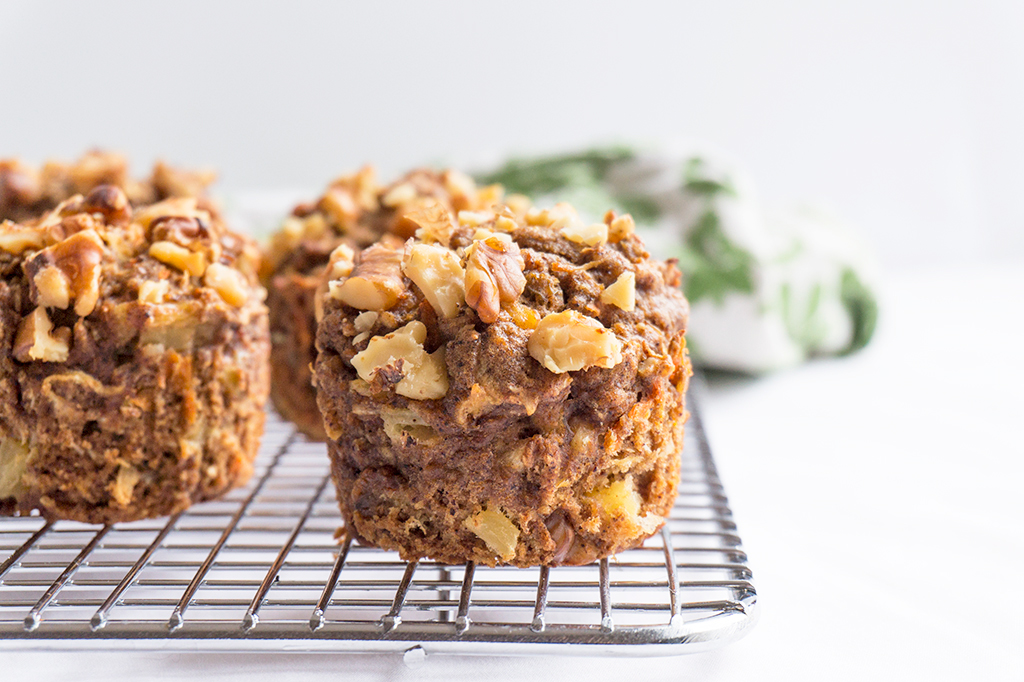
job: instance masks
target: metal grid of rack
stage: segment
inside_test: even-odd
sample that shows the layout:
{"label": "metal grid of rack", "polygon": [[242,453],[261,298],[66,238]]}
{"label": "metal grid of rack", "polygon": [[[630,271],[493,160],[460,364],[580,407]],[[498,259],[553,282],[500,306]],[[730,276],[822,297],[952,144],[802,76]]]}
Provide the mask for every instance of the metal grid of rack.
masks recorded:
{"label": "metal grid of rack", "polygon": [[756,620],[756,593],[722,484],[718,478],[696,406],[691,406],[679,494],[669,522],[643,546],[588,566],[525,569],[442,565],[432,561],[404,562],[395,554],[334,537],[341,523],[323,445],[306,441],[287,423],[271,413],[254,477],[246,487],[168,518],[105,526],[24,517],[0,518],[0,647],[49,646],[108,649],[401,651],[416,647],[442,652],[678,654],[720,646],[742,635]]}

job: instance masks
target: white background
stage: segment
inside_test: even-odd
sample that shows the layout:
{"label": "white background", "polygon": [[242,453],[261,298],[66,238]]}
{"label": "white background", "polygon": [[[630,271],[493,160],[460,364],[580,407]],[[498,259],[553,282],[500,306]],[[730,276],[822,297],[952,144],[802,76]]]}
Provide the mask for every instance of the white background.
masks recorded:
{"label": "white background", "polygon": [[1024,407],[1024,201],[1024,2],[854,2],[548,3],[291,3],[275,7],[254,3],[13,3],[0,1],[0,156],[71,158],[92,144],[123,150],[142,168],[159,156],[180,164],[216,166],[225,192],[269,188],[320,188],[330,177],[370,160],[388,175],[424,161],[483,163],[511,152],[546,151],[617,139],[697,139],[719,147],[744,163],[770,203],[823,199],[862,228],[886,264],[879,335],[867,350],[851,358],[817,362],[761,380],[717,380],[706,407],[709,435],[751,559],[760,595],[761,620],[746,638],[717,652],[668,660],[452,659],[430,656],[419,671],[378,656],[199,656],[0,652],[14,679],[187,679],[198,676],[229,680],[536,678],[642,680],[1019,679],[1024,668],[1021,588],[1024,455],[1018,427]]}
{"label": "white background", "polygon": [[739,2],[393,2],[195,2],[0,2],[0,68],[4,98],[0,111],[0,155],[18,154],[31,161],[72,157],[93,144],[128,152],[140,170],[155,158],[220,169],[222,191],[275,187],[321,188],[332,176],[371,161],[388,175],[427,160],[466,165],[495,160],[508,153],[562,149],[611,140],[697,139],[724,150],[748,167],[768,203],[821,200],[864,230],[887,264],[954,263],[1024,255],[1024,5],[993,0],[908,2],[886,0]]}

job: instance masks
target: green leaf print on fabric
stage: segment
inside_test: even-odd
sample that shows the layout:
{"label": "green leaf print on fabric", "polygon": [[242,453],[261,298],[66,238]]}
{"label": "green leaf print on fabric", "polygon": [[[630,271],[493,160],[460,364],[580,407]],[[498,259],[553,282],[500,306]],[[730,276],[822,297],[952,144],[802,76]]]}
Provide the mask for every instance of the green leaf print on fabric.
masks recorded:
{"label": "green leaf print on fabric", "polygon": [[845,268],[842,273],[840,288],[840,296],[842,304],[847,310],[853,324],[853,332],[850,345],[840,354],[850,354],[866,346],[872,337],[877,323],[878,315],[878,303],[872,292],[861,280],[853,269]]}
{"label": "green leaf print on fabric", "polygon": [[718,194],[725,194],[736,197],[736,191],[731,182],[727,179],[720,181],[709,178],[705,172],[707,164],[701,157],[693,157],[686,162],[683,174],[683,187],[690,192],[711,197]]}
{"label": "green leaf print on fabric", "polygon": [[708,209],[685,237],[684,247],[679,255],[681,268],[684,273],[684,289],[687,296],[694,303],[708,297],[720,305],[729,292],[752,293],[754,289],[753,274],[754,258],[750,253],[732,243],[722,232],[717,214]]}
{"label": "green leaf print on fabric", "polygon": [[478,181],[486,184],[501,183],[508,192],[525,194],[532,197],[536,197],[562,191],[567,188],[596,186],[603,182],[611,165],[634,158],[634,152],[624,147],[611,147],[590,150],[579,153],[544,157],[536,159],[513,158],[494,172],[477,176]]}

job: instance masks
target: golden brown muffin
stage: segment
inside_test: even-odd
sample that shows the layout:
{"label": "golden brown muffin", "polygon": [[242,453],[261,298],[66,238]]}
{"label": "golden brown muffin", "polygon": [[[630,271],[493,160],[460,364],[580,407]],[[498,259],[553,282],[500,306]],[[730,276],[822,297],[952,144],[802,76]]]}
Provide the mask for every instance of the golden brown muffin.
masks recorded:
{"label": "golden brown muffin", "polygon": [[40,219],[23,224],[0,222],[0,511],[25,513],[36,508],[46,517],[106,524],[169,514],[218,495],[249,479],[262,432],[268,385],[269,331],[265,292],[258,282],[259,252],[253,242],[228,230],[216,215],[200,208],[194,198],[170,199],[135,211],[120,188],[101,184],[86,195],[70,197]]}
{"label": "golden brown muffin", "polygon": [[21,222],[35,219],[76,194],[84,195],[100,185],[114,185],[124,191],[131,205],[137,208],[170,198],[204,196],[208,185],[216,178],[212,171],[184,171],[157,161],[148,179],[138,180],[131,177],[127,161],[124,157],[115,153],[92,150],[73,163],[50,161],[38,169],[13,158],[0,160],[0,221],[7,219]]}
{"label": "golden brown muffin", "polygon": [[691,372],[684,341],[688,309],[674,264],[651,260],[629,216],[607,215],[603,223],[587,225],[566,205],[519,214],[506,207],[453,213],[437,202],[406,217],[419,227],[410,240],[386,239],[356,254],[343,246],[333,253],[322,295],[315,372],[339,502],[346,524],[365,543],[399,551],[404,558],[523,566],[585,563],[636,546],[662,526],[676,495],[685,417],[685,390]]}
{"label": "golden brown muffin", "polygon": [[343,243],[356,249],[371,245],[387,233],[406,238],[412,236],[417,227],[405,217],[429,203],[438,202],[449,210],[478,210],[494,204],[500,197],[500,189],[495,186],[478,189],[470,178],[455,171],[414,170],[389,185],[378,185],[372,168],[367,167],[357,173],[334,180],[315,203],[299,205],[271,240],[267,253],[264,282],[268,289],[272,336],[272,399],[279,412],[313,440],[326,440],[312,382],[312,365],[316,357],[315,343],[316,327],[314,297],[330,253]]}

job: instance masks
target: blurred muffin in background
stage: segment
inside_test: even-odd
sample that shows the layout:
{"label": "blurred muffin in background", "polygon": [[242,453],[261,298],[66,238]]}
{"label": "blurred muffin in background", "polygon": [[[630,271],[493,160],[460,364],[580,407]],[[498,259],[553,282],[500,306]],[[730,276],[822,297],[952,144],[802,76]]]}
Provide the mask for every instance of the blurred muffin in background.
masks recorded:
{"label": "blurred muffin in background", "polygon": [[317,405],[311,366],[316,360],[316,293],[332,252],[343,246],[355,252],[373,244],[389,233],[402,241],[413,236],[420,225],[437,213],[484,210],[502,200],[502,189],[495,185],[479,188],[471,178],[455,170],[415,169],[388,185],[379,184],[372,167],[365,167],[358,172],[335,179],[315,202],[299,204],[271,238],[266,250],[262,275],[269,294],[272,346],[272,401],[282,416],[294,422],[303,433],[315,440],[327,440]]}
{"label": "blurred muffin in background", "polygon": [[111,185],[120,188],[134,207],[144,206],[170,198],[191,197],[205,197],[207,187],[215,180],[216,174],[208,170],[191,171],[178,169],[159,161],[154,165],[149,177],[141,180],[131,177],[127,160],[119,154],[93,149],[74,162],[48,161],[39,169],[14,158],[0,159],[0,220],[26,221],[37,218],[76,194],[86,195],[98,186]]}

